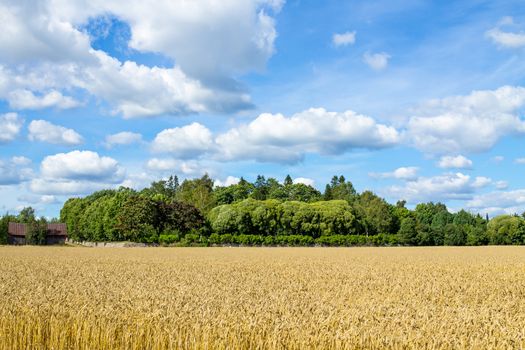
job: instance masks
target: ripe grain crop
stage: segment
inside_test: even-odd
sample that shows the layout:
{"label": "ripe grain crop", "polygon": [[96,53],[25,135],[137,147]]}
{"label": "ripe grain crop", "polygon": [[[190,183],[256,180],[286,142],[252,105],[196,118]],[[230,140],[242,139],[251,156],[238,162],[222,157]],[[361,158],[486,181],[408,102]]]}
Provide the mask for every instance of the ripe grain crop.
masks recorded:
{"label": "ripe grain crop", "polygon": [[54,247],[0,247],[0,349],[276,349],[447,348],[504,349],[525,347],[525,247],[433,248],[80,248]]}

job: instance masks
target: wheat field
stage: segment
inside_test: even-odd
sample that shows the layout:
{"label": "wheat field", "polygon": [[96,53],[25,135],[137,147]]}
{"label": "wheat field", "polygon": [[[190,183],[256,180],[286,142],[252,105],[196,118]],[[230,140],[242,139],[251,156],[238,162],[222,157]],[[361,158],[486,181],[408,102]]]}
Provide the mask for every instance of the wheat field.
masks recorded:
{"label": "wheat field", "polygon": [[447,348],[504,349],[525,347],[525,247],[433,248],[119,248],[17,247],[0,247],[0,349],[288,349]]}

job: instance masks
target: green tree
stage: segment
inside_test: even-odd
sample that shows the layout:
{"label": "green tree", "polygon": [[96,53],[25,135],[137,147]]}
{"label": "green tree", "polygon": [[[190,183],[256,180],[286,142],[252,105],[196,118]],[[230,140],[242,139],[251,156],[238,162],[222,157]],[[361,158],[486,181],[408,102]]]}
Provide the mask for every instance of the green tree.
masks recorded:
{"label": "green tree", "polygon": [[26,223],[27,227],[26,232],[26,244],[35,245],[46,245],[47,227],[47,220],[43,217],[39,218],[41,219],[36,219],[30,222]]}
{"label": "green tree", "polygon": [[444,229],[444,245],[453,246],[462,246],[466,244],[467,240],[467,236],[465,231],[462,226],[453,224],[447,224]]}
{"label": "green tree", "polygon": [[20,212],[17,219],[19,223],[30,223],[35,221],[36,219],[35,214],[35,210],[31,207],[24,207]]}
{"label": "green tree", "polygon": [[346,181],[345,177],[342,175],[338,177],[334,175],[330,184],[326,187],[324,195],[324,200],[345,200],[351,203],[355,199],[356,191],[353,185],[350,181]]}
{"label": "green tree", "polygon": [[9,215],[9,213],[7,213],[1,217],[0,222],[0,245],[7,244],[9,222],[16,222],[17,218],[13,215]]}
{"label": "green tree", "polygon": [[293,181],[290,175],[289,174],[285,177],[284,182],[284,186],[288,186],[293,185]]}
{"label": "green tree", "polygon": [[391,233],[394,225],[394,219],[390,205],[383,199],[379,197],[370,191],[366,191],[358,195],[354,205],[358,214],[359,221],[366,235],[374,235],[380,233]]}
{"label": "green tree", "polygon": [[264,200],[268,198],[269,191],[269,187],[268,182],[264,176],[260,175],[258,175],[255,182],[254,183],[254,190],[252,194],[251,195],[252,198],[258,200]]}
{"label": "green tree", "polygon": [[158,207],[158,213],[159,217],[157,225],[160,226],[158,231],[175,231],[183,235],[190,233],[198,232],[199,234],[204,233],[208,233],[203,230],[206,226],[207,222],[199,210],[192,205],[182,202],[175,201],[170,203],[161,202],[157,203]]}
{"label": "green tree", "polygon": [[400,242],[408,245],[412,245],[417,243],[417,235],[418,233],[416,229],[416,221],[411,217],[405,217],[401,222],[400,228],[398,234],[400,238]]}
{"label": "green tree", "polygon": [[433,217],[431,223],[430,228],[431,236],[428,243],[430,245],[438,245],[438,246],[446,244],[445,241],[445,227],[453,222],[454,216],[446,210],[442,210],[436,212]]}
{"label": "green tree", "polygon": [[472,226],[470,225],[466,227],[467,235],[467,237],[466,244],[472,246],[484,245],[488,244],[489,240],[487,233],[485,228],[481,226]]}
{"label": "green tree", "polygon": [[318,201],[322,199],[322,195],[318,190],[311,186],[300,183],[285,186],[286,195],[286,200],[308,202],[314,202]]}
{"label": "green tree", "polygon": [[158,207],[156,202],[148,198],[139,196],[134,196],[127,199],[119,212],[116,219],[117,223],[116,229],[119,231],[119,237],[121,237],[125,240],[136,242],[156,242],[161,229],[160,224]]}
{"label": "green tree", "polygon": [[189,180],[187,179],[182,182],[177,193],[177,200],[190,204],[198,208],[203,214],[207,214],[215,205],[215,197],[213,193],[213,180],[206,174],[198,179]]}
{"label": "green tree", "polygon": [[179,180],[176,175],[172,175],[166,180],[161,180],[152,182],[149,188],[144,189],[141,193],[150,197],[151,198],[160,196],[166,200],[171,200],[175,199],[179,186]]}
{"label": "green tree", "polygon": [[525,238],[524,219],[518,216],[502,215],[494,218],[488,223],[487,230],[487,234],[490,244],[498,245],[519,244],[525,243]]}

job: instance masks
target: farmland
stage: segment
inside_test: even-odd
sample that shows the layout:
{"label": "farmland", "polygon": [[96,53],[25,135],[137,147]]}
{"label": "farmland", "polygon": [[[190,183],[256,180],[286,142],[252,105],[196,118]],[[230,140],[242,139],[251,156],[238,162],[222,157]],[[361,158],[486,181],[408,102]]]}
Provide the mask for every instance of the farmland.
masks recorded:
{"label": "farmland", "polygon": [[0,349],[79,349],[258,348],[278,349],[331,348],[524,348],[525,342],[525,249],[520,247],[338,248],[101,248],[27,247],[0,247]]}

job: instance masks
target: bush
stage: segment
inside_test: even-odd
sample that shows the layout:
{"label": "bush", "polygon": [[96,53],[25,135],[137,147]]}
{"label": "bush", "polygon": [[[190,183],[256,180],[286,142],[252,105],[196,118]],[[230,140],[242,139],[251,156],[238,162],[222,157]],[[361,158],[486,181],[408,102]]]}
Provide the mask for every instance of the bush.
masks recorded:
{"label": "bush", "polygon": [[180,236],[177,234],[161,234],[159,237],[159,243],[162,245],[171,245],[175,243],[180,241]]}
{"label": "bush", "polygon": [[26,244],[35,245],[46,245],[47,227],[47,222],[45,218],[42,218],[34,221],[27,224],[26,239]]}

